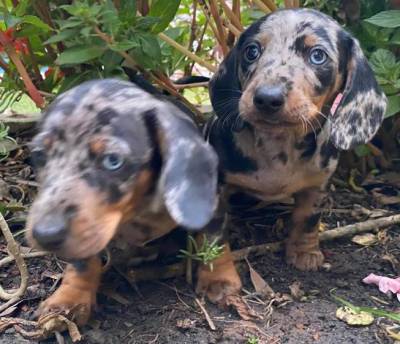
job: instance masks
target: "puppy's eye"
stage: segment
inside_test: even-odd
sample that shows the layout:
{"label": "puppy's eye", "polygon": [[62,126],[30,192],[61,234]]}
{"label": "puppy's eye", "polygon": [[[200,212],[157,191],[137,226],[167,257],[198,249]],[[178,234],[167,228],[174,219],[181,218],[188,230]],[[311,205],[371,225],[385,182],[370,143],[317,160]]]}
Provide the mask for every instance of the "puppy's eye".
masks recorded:
{"label": "puppy's eye", "polygon": [[115,171],[121,168],[124,163],[124,160],[122,156],[117,153],[108,153],[110,154],[105,154],[102,159],[101,163],[104,169],[111,171]]}
{"label": "puppy's eye", "polygon": [[245,57],[248,62],[253,62],[259,58],[261,54],[261,49],[258,43],[250,43],[246,48],[245,53]]}
{"label": "puppy's eye", "polygon": [[327,61],[327,54],[322,49],[316,48],[314,49],[312,49],[310,53],[310,57],[309,58],[311,63],[317,65],[321,65]]}

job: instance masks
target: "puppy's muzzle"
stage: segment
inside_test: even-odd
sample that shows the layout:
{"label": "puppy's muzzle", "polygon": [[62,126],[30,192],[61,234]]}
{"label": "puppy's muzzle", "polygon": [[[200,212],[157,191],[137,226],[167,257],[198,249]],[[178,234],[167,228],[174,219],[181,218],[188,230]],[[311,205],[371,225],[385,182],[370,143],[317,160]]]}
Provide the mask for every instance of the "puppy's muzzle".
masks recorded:
{"label": "puppy's muzzle", "polygon": [[275,114],[280,111],[284,107],[285,101],[285,97],[284,90],[282,86],[268,86],[264,85],[256,88],[253,98],[253,102],[255,107],[261,112],[267,115],[271,115]]}
{"label": "puppy's muzzle", "polygon": [[68,222],[65,216],[61,215],[52,214],[43,218],[34,225],[32,229],[32,237],[42,248],[47,250],[52,251],[59,249],[63,244],[67,236],[68,228]]}

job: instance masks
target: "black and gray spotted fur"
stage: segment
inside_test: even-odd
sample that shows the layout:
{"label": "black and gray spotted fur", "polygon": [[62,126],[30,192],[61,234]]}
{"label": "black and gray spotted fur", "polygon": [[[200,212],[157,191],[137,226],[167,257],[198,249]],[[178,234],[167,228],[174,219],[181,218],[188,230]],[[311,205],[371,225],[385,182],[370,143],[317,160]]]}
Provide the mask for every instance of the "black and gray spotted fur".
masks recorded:
{"label": "black and gray spotted fur", "polygon": [[[323,188],[336,167],[340,150],[347,150],[359,144],[368,142],[377,131],[383,119],[386,107],[386,99],[379,87],[358,42],[331,18],[315,10],[303,9],[289,9],[277,11],[260,19],[243,32],[237,43],[222,63],[210,83],[210,96],[216,115],[206,126],[206,136],[217,152],[226,185],[246,191],[266,201],[276,201],[311,190]],[[256,105],[255,94],[260,87],[281,89],[282,107],[275,112],[263,111]],[[316,49],[323,52],[326,58],[325,62],[319,65],[311,62],[311,53]],[[334,114],[330,114],[330,109],[339,92],[344,95]],[[306,196],[310,200],[318,197]],[[306,220],[302,225],[307,226]]]}
{"label": "black and gray spotted fur", "polygon": [[[112,79],[106,79],[87,82],[68,91],[57,98],[45,113],[38,133],[31,146],[33,158],[36,162],[40,187],[38,195],[32,207],[28,222],[28,236],[41,247],[41,242],[35,238],[35,230],[40,231],[43,238],[57,229],[63,230],[60,242],[47,248],[69,259],[87,258],[98,253],[117,232],[127,219],[132,224],[127,235],[134,244],[141,245],[169,231],[178,225],[191,229],[200,229],[207,224],[212,217],[217,203],[216,189],[217,185],[217,158],[213,150],[202,138],[196,125],[180,110],[169,102],[158,99],[131,83]],[[116,154],[123,159],[123,164],[115,170],[108,170],[101,164],[107,154]]]}

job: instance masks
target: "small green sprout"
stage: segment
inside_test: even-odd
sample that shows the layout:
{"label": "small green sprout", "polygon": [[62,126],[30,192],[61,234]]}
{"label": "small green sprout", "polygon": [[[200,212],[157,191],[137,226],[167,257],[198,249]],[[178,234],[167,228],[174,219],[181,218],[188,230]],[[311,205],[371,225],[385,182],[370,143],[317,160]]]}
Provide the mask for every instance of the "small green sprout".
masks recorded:
{"label": "small green sprout", "polygon": [[258,337],[254,336],[250,336],[247,340],[247,344],[259,344],[259,340]]}
{"label": "small green sprout", "polygon": [[8,147],[6,143],[8,141],[9,143],[16,144],[16,141],[8,135],[9,127],[4,124],[4,123],[0,121],[0,161],[4,160],[5,159],[9,156],[9,151]]}
{"label": "small green sprout", "polygon": [[209,266],[211,271],[213,271],[213,261],[222,255],[224,247],[224,245],[218,245],[218,238],[215,238],[211,243],[208,239],[206,235],[204,235],[204,238],[200,247],[198,245],[196,241],[193,237],[189,235],[189,244],[192,249],[186,250],[181,249],[180,252],[183,254],[178,256],[182,258],[187,258],[199,261],[205,265]]}

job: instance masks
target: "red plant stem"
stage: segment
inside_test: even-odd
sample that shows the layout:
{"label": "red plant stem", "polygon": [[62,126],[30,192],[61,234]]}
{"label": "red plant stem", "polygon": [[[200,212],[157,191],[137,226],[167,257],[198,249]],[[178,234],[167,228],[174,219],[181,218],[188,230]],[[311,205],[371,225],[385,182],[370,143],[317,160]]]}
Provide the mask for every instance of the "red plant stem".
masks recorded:
{"label": "red plant stem", "polygon": [[45,101],[32,81],[24,65],[20,59],[11,42],[8,37],[3,33],[5,32],[0,31],[0,43],[4,48],[10,59],[14,64],[23,81],[27,91],[29,95],[35,103],[39,108],[43,108],[45,104]]}

